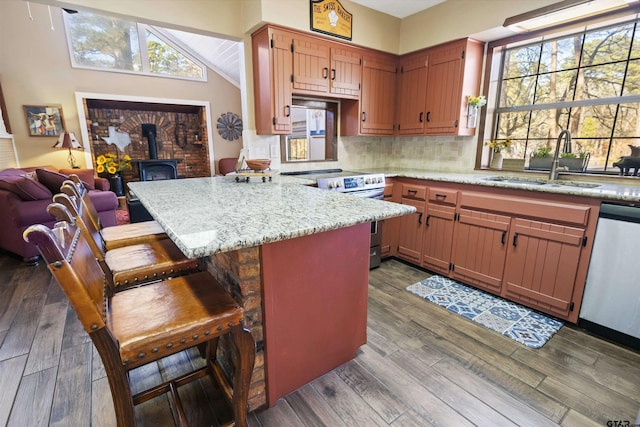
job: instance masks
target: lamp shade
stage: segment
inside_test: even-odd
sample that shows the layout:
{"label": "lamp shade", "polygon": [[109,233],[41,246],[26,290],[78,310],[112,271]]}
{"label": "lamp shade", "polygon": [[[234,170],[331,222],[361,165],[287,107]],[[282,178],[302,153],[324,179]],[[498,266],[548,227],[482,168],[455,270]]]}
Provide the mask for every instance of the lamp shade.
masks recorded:
{"label": "lamp shade", "polygon": [[69,132],[63,131],[65,132],[61,133],[56,143],[52,148],[71,149],[82,149],[83,147],[81,143],[77,140],[73,132]]}

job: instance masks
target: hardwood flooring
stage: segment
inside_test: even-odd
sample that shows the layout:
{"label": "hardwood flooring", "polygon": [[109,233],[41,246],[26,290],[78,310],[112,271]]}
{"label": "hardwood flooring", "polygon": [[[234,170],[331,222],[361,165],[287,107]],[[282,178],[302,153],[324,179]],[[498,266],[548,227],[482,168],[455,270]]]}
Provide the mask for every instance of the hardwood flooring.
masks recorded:
{"label": "hardwood flooring", "polygon": [[[273,407],[250,414],[250,426],[412,426],[441,425],[604,426],[608,421],[619,420],[634,424],[640,408],[640,353],[592,336],[573,326],[564,326],[541,350],[530,349],[407,292],[404,287],[426,277],[428,273],[391,259],[370,273],[368,343],[359,350],[355,359],[292,393]],[[0,252],[0,425],[19,426],[114,426],[115,422],[109,388],[100,360],[61,291],[44,266],[28,267],[15,257]],[[215,393],[207,379],[181,390],[193,425],[217,425]],[[132,372],[132,379],[142,387],[151,380],[173,374],[186,365],[201,363],[198,354],[178,354],[168,362]],[[161,397],[137,407],[140,426],[173,426],[167,399]]]}

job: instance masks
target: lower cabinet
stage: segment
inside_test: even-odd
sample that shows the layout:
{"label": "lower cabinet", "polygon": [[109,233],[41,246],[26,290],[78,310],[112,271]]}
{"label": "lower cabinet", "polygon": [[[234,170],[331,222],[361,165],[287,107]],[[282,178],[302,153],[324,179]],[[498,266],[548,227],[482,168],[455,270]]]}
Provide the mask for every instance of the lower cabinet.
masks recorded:
{"label": "lower cabinet", "polygon": [[423,238],[423,223],[425,206],[425,202],[421,200],[416,200],[403,198],[401,203],[417,207],[417,211],[412,214],[400,217],[397,253],[402,259],[419,264],[421,259],[422,244]]}
{"label": "lower cabinet", "polygon": [[501,290],[507,249],[507,239],[511,218],[507,216],[466,209],[460,209],[456,228],[452,260],[452,278],[471,284],[491,292],[500,294]]}
{"label": "lower cabinet", "polygon": [[513,229],[506,266],[505,284],[501,293],[504,297],[561,317],[567,317],[573,309],[574,287],[586,234],[584,228],[569,227],[545,222],[515,218],[513,222]]}
{"label": "lower cabinet", "polygon": [[394,201],[416,206],[416,213],[395,219],[395,226],[385,230],[388,245],[387,256],[393,255],[434,272],[564,319],[576,322],[584,288],[597,216],[598,201],[586,201],[583,206],[574,199],[565,203],[561,197],[553,198],[514,195],[516,191],[504,195],[486,191],[470,191],[466,188],[458,190],[451,185],[443,188],[417,185],[420,181],[411,179],[410,183],[395,182],[402,189],[394,192]]}

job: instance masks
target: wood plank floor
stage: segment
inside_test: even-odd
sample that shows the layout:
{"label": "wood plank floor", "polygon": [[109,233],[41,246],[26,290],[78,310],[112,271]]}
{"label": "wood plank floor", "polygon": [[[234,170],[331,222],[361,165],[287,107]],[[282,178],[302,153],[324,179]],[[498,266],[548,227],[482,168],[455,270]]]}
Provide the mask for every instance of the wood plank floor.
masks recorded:
{"label": "wood plank floor", "polygon": [[[250,426],[412,426],[441,425],[604,426],[610,420],[621,420],[633,425],[640,408],[640,354],[590,335],[575,327],[565,326],[542,349],[532,350],[404,291],[406,286],[427,277],[427,273],[392,259],[370,273],[368,343],[360,349],[355,359],[294,392],[269,409],[250,414]],[[100,360],[61,291],[44,266],[27,267],[16,257],[0,252],[0,426],[114,426],[115,422],[109,388]],[[207,379],[180,391],[190,404],[186,409],[194,426],[217,425],[215,393]],[[173,375],[184,367],[202,363],[197,354],[180,354],[167,361],[131,373],[136,386],[141,388],[154,379]],[[161,397],[137,407],[140,426],[173,426],[167,398]]]}

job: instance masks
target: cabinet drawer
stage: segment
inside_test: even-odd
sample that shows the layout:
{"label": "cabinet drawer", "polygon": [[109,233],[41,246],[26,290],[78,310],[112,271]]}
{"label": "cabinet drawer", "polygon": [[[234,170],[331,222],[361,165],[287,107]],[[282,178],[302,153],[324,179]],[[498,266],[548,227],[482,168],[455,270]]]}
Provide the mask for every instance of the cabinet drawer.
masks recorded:
{"label": "cabinet drawer", "polygon": [[407,198],[419,200],[426,200],[427,187],[423,186],[410,184],[402,184],[402,197]]}
{"label": "cabinet drawer", "polygon": [[429,202],[434,202],[442,204],[452,205],[456,205],[457,201],[458,191],[453,190],[434,187],[428,189],[428,198]]}

